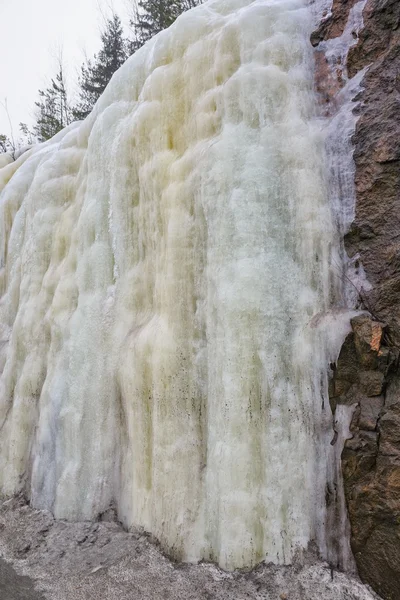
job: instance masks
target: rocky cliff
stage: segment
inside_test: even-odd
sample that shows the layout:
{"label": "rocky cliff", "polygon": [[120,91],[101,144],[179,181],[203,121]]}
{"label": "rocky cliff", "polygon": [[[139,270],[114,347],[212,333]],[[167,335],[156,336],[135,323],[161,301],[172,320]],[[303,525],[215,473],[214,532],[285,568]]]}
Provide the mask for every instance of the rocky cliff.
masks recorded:
{"label": "rocky cliff", "polygon": [[324,86],[320,91],[326,105],[334,105],[342,84],[343,71],[350,79],[365,69],[361,92],[354,98],[358,119],[354,136],[355,188],[356,199],[354,220],[345,237],[345,245],[348,256],[365,269],[366,283],[358,286],[360,307],[365,309],[370,315],[352,320],[352,332],[346,339],[335,368],[331,389],[331,403],[334,409],[338,403],[352,405],[355,409],[351,427],[353,438],[347,441],[342,457],[345,492],[351,525],[351,543],[361,578],[372,586],[384,599],[396,600],[400,599],[400,373],[398,360],[400,341],[400,140],[400,2],[396,0],[367,0],[363,7],[363,23],[361,31],[351,31],[356,43],[349,49],[345,66],[338,64],[328,78],[324,74],[323,42],[342,35],[358,2],[351,0],[335,0],[331,10],[312,37]]}

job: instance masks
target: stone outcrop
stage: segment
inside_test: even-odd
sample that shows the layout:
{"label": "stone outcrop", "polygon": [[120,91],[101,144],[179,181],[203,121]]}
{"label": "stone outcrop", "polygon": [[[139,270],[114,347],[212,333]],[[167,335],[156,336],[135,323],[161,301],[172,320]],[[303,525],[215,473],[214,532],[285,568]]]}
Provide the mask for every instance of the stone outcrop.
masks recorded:
{"label": "stone outcrop", "polygon": [[[357,44],[350,49],[346,65],[338,65],[338,72],[344,68],[350,78],[367,67],[362,83],[363,89],[358,96],[357,113],[359,117],[353,139],[354,148],[356,201],[354,221],[345,239],[346,252],[362,264],[372,289],[360,289],[361,305],[372,317],[363,316],[352,321],[352,330],[342,348],[330,390],[332,408],[341,403],[354,406],[355,410],[351,426],[353,438],[347,441],[342,457],[344,484],[351,526],[351,543],[361,578],[387,600],[400,600],[400,375],[398,361],[400,342],[400,35],[400,2],[396,0],[367,0],[363,10],[363,27],[358,36]],[[325,18],[311,40],[316,49],[321,41],[338,37],[342,34],[356,0],[334,0],[331,15]],[[319,88],[323,102],[334,104],[334,96],[341,85],[341,76],[336,73],[328,79],[322,75],[319,79],[330,83]],[[316,64],[324,65],[320,52]]]}
{"label": "stone outcrop", "polygon": [[346,443],[342,458],[345,491],[352,531],[351,542],[353,551],[361,577],[372,585],[385,598],[395,599],[399,597],[400,553],[400,522],[398,508],[400,485],[400,406],[397,400],[398,381],[397,377],[399,350],[387,343],[385,326],[366,315],[351,320],[352,331],[345,340],[335,369],[330,392],[331,405],[334,412],[338,404],[353,405],[354,411],[350,429],[353,435]]}
{"label": "stone outcrop", "polygon": [[359,111],[360,115],[354,137],[356,173],[356,213],[354,223],[346,239],[348,255],[358,254],[373,288],[365,294],[366,305],[373,314],[388,324],[388,334],[395,345],[400,346],[400,118],[400,3],[396,0],[369,0],[364,10],[364,29],[360,32],[359,43],[351,49],[348,58],[348,70],[350,77],[366,66],[370,65],[364,78]]}

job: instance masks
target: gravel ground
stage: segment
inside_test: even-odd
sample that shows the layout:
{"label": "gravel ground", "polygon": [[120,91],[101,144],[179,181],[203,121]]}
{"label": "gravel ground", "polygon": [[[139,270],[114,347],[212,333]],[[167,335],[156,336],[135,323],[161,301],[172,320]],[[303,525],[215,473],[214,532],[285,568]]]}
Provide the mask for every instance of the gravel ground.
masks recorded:
{"label": "gravel ground", "polygon": [[330,569],[328,565],[318,560],[312,552],[305,552],[292,566],[261,565],[251,572],[227,573],[210,564],[201,563],[197,565],[177,564],[167,558],[149,536],[139,531],[127,532],[114,520],[111,512],[98,522],[69,523],[62,521],[55,521],[50,513],[31,509],[21,497],[1,503],[0,511],[0,600],[271,600],[371,600],[379,598],[355,578]]}
{"label": "gravel ground", "polygon": [[29,577],[18,575],[11,565],[0,558],[0,596],[1,600],[44,600],[43,595],[34,589],[34,582]]}

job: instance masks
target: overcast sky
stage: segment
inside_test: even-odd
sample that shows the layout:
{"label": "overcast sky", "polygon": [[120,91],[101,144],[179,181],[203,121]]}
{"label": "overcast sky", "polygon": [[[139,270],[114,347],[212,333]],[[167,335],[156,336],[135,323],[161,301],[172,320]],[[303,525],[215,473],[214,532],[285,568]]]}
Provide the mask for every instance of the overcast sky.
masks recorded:
{"label": "overcast sky", "polygon": [[[68,82],[76,79],[77,71],[84,59],[84,52],[89,56],[99,49],[99,29],[104,21],[103,15],[110,12],[110,6],[127,22],[127,7],[129,0],[0,0],[0,102],[6,99],[15,134],[18,138],[18,125],[20,121],[32,124],[34,109],[38,89],[46,87],[50,78],[55,76],[57,68],[57,54],[62,47]],[[10,129],[4,108],[0,104],[0,132],[9,135]]]}

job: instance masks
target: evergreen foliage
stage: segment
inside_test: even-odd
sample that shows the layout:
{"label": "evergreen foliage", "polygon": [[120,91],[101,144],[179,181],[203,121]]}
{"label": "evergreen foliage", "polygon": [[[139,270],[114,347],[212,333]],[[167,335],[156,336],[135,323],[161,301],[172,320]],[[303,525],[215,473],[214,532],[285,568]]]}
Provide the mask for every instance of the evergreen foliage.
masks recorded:
{"label": "evergreen foliage", "polygon": [[181,13],[200,4],[202,0],[138,0],[134,8],[134,17],[129,21],[134,33],[134,39],[129,42],[129,49],[131,54],[142,46],[155,35],[161,31],[169,27]]}
{"label": "evergreen foliage", "polygon": [[[172,24],[181,13],[201,3],[202,0],[134,0],[134,15],[130,21],[134,36],[128,41],[124,36],[121,21],[118,15],[114,13],[107,21],[101,36],[101,50],[82,65],[79,80],[78,102],[71,108],[69,103],[61,60],[59,64],[59,71],[47,89],[39,91],[39,101],[35,103],[37,110],[35,126],[30,131],[26,124],[20,123],[20,130],[23,136],[18,144],[32,144],[35,140],[42,142],[52,137],[75,119],[80,120],[86,118],[105,89],[115,71],[123,64],[128,57],[155,35]],[[6,136],[0,134],[0,152],[10,152],[14,157],[18,145]]]}
{"label": "evergreen foliage", "polygon": [[15,146],[9,138],[9,137],[3,134],[0,134],[0,153],[9,153],[13,156],[15,151]]}
{"label": "evergreen foliage", "polygon": [[12,131],[10,137],[4,134],[0,134],[0,154],[5,153],[9,153],[14,160],[16,155],[16,154],[24,148],[31,146],[34,143],[33,134],[28,128],[26,124],[20,122],[19,127],[20,132],[22,135],[15,141]]}
{"label": "evergreen foliage", "polygon": [[34,142],[34,136],[33,132],[29,130],[27,124],[21,122],[19,125],[20,132],[21,132],[23,136],[21,142],[25,144],[26,145],[32,145]]}
{"label": "evergreen foliage", "polygon": [[74,119],[84,119],[91,111],[110,80],[113,74],[124,62],[128,55],[126,41],[124,37],[120,18],[115,13],[111,18],[107,20],[106,28],[101,35],[102,46],[99,53],[82,65],[79,80],[80,91],[79,92],[79,101],[72,111]]}
{"label": "evergreen foliage", "polygon": [[33,133],[39,142],[47,141],[72,121],[71,111],[69,107],[62,66],[60,65],[56,78],[51,80],[51,85],[45,90],[39,90],[39,94],[40,100],[34,104],[38,107],[36,124],[33,129]]}

